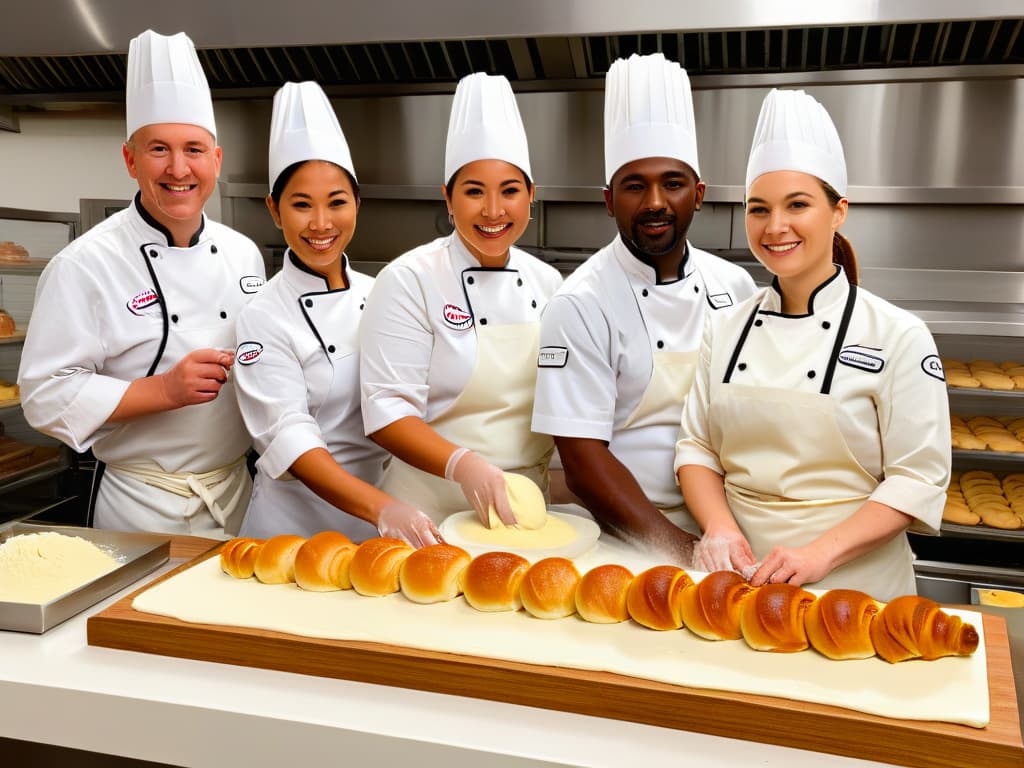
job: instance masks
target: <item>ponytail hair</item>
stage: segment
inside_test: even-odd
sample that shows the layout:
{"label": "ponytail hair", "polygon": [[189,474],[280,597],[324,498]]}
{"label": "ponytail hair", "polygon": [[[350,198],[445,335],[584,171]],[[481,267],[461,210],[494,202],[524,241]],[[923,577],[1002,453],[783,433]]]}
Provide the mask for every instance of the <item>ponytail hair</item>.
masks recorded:
{"label": "ponytail hair", "polygon": [[[842,267],[850,284],[859,285],[859,272],[857,258],[852,243],[843,235],[837,231],[834,234],[832,246],[832,262]],[[836,206],[842,197],[831,185],[822,181],[822,186],[825,193],[832,206]]]}

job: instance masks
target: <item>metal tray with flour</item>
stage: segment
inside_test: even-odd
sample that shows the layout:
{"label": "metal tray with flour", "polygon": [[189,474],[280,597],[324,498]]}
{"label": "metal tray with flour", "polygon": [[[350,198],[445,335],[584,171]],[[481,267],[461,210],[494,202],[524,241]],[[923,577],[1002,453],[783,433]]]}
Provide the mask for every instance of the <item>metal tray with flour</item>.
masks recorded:
{"label": "metal tray with flour", "polygon": [[0,630],[10,630],[40,634],[131,584],[169,560],[170,538],[163,534],[120,532],[77,527],[44,525],[19,522],[0,530],[0,544],[15,536],[51,531],[88,540],[109,554],[120,563],[119,567],[45,603],[0,602]]}

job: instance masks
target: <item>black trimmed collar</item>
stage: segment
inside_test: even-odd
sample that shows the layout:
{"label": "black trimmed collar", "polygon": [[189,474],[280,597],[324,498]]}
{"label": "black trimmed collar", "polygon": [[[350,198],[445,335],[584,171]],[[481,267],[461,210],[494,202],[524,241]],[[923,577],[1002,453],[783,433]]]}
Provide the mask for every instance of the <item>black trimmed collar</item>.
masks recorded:
{"label": "black trimmed collar", "polygon": [[[164,236],[168,247],[175,247],[173,237],[169,230],[152,216],[144,207],[141,202],[141,191],[136,193],[133,201],[137,211],[145,223]],[[193,247],[199,243],[199,239],[204,229],[206,219],[203,213],[198,230],[191,237],[187,247]]]}
{"label": "black trimmed collar", "polygon": [[349,265],[347,255],[343,253],[341,260],[341,270],[348,287],[333,289],[329,288],[327,278],[309,267],[289,248],[286,250],[283,268],[289,280],[304,294],[312,292],[321,293],[343,292],[349,290],[352,286],[351,276],[347,273]]}
{"label": "black trimmed collar", "polygon": [[772,292],[767,293],[765,297],[773,304],[778,304],[778,310],[761,308],[761,313],[790,318],[801,318],[813,316],[815,312],[815,301],[822,295],[827,307],[845,297],[847,292],[848,282],[844,277],[840,280],[840,276],[844,275],[842,267],[834,264],[835,272],[814,289],[808,299],[808,311],[804,314],[788,314],[781,311],[783,296],[777,276],[773,277],[770,287]]}
{"label": "black trimmed collar", "polygon": [[691,253],[689,242],[685,241],[685,248],[683,257],[679,265],[677,278],[663,281],[654,267],[635,256],[619,233],[612,244],[613,250],[618,260],[625,270],[648,284],[659,286],[664,285],[671,285],[689,278],[695,271],[693,261],[690,257]]}

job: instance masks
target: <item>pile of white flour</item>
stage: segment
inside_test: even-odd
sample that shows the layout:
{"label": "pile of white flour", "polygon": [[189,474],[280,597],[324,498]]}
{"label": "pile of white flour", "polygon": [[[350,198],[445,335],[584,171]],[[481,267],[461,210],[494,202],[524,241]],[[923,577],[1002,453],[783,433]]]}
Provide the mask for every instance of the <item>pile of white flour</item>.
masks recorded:
{"label": "pile of white flour", "polygon": [[45,603],[94,579],[117,568],[119,562],[92,543],[84,539],[53,532],[43,532],[15,536],[0,545],[0,602]]}

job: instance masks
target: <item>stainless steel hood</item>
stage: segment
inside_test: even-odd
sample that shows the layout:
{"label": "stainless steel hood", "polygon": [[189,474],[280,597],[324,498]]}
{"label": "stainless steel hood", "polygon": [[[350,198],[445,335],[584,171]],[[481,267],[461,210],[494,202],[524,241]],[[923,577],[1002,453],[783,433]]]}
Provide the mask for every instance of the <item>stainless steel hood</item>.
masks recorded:
{"label": "stainless steel hood", "polygon": [[146,27],[169,33],[184,28],[196,42],[215,96],[266,96],[286,80],[315,79],[335,96],[450,91],[459,78],[475,70],[504,74],[521,90],[570,90],[599,88],[611,60],[628,54],[660,51],[683,64],[693,78],[712,77],[715,87],[748,84],[750,76],[813,82],[843,72],[875,73],[875,79],[929,79],[945,68],[971,68],[974,76],[1020,76],[1024,70],[1024,25],[1020,0],[986,0],[969,4],[956,0],[900,0],[821,3],[736,0],[708,3],[535,0],[497,5],[462,0],[345,2],[313,0],[263,2],[184,0],[159,6],[132,0],[37,0],[8,7],[0,34],[0,102],[16,105],[42,104],[50,100],[120,101],[123,97],[127,41]]}

